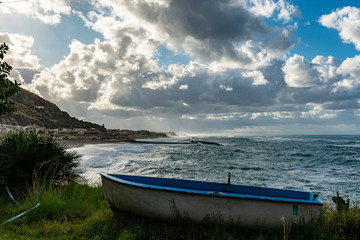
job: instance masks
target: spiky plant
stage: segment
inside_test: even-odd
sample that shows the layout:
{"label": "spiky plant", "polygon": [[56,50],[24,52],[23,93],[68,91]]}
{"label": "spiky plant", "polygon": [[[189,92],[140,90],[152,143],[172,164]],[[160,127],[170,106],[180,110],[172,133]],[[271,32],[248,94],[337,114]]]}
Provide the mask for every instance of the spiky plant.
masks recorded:
{"label": "spiky plant", "polygon": [[80,156],[74,151],[68,151],[65,144],[58,142],[51,136],[40,136],[34,133],[26,133],[21,131],[10,133],[0,141],[0,187],[8,186],[17,189],[22,189],[28,186],[32,186],[35,179],[37,183],[52,184],[56,184],[76,181],[79,176],[74,169],[78,166]]}

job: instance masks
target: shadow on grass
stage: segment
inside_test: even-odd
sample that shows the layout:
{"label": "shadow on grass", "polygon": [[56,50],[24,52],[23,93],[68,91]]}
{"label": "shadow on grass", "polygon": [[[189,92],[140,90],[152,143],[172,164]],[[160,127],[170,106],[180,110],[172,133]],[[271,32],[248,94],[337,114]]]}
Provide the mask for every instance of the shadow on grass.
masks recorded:
{"label": "shadow on grass", "polygon": [[171,221],[161,221],[152,219],[148,219],[121,212],[114,212],[113,218],[118,230],[118,239],[248,239],[279,239],[282,235],[281,229],[252,228],[244,227],[233,221],[225,221],[218,215],[207,216],[202,222],[193,222],[186,214],[184,215],[177,213]]}

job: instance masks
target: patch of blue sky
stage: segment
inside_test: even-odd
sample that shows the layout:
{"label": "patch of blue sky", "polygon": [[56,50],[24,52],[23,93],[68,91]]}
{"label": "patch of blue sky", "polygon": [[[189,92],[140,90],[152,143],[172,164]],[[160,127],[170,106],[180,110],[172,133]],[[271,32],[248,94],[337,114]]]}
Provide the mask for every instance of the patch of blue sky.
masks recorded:
{"label": "patch of blue sky", "polygon": [[297,22],[298,29],[295,33],[295,38],[300,38],[301,41],[290,51],[291,55],[296,54],[304,56],[308,60],[310,61],[318,55],[324,56],[325,57],[332,56],[342,61],[349,57],[352,57],[360,53],[355,48],[354,44],[344,43],[340,37],[338,31],[334,29],[329,29],[319,23],[320,16],[330,14],[337,9],[340,9],[344,7],[349,6],[360,8],[360,1],[356,0],[318,0],[314,1],[306,0],[293,0],[293,5],[298,5],[301,12],[301,16],[293,20]]}
{"label": "patch of blue sky", "polygon": [[180,50],[179,53],[175,53],[175,52],[169,49],[163,44],[158,47],[158,51],[157,52],[154,56],[154,60],[158,61],[158,66],[163,69],[167,69],[169,65],[175,64],[182,65],[186,65],[193,59],[187,55],[183,49]]}
{"label": "patch of blue sky", "polygon": [[[360,52],[356,50],[353,43],[346,43],[341,39],[337,30],[328,28],[320,24],[319,20],[321,16],[330,14],[337,9],[340,9],[344,7],[349,6],[360,8],[360,1],[356,0],[319,0],[315,1],[305,0],[293,0],[292,4],[297,5],[300,12],[294,16],[292,16],[292,21],[285,22],[281,19],[278,19],[274,17],[270,18],[264,18],[264,21],[271,27],[279,27],[279,28],[291,25],[297,27],[294,30],[293,40],[297,43],[289,51],[288,56],[292,56],[296,54],[303,56],[309,61],[310,61],[319,55],[325,57],[332,56],[342,61],[349,57],[353,57],[360,54]],[[254,39],[261,40],[261,36]]]}
{"label": "patch of blue sky", "polygon": [[45,59],[44,64],[51,66],[55,63],[59,62],[63,57],[69,54],[70,50],[68,46],[72,40],[76,40],[84,44],[89,44],[93,43],[96,38],[103,40],[103,36],[99,33],[90,29],[84,25],[83,21],[76,16],[73,15],[69,16],[62,16],[62,23],[55,26],[50,26],[54,37],[56,38],[59,43],[58,49],[49,48],[56,51],[56,57],[52,57],[50,56]]}
{"label": "patch of blue sky", "polygon": [[353,57],[360,53],[355,48],[354,44],[350,43],[344,43],[335,29],[329,29],[323,26],[319,22],[315,21],[307,25],[304,23],[298,26],[299,29],[295,35],[296,37],[300,38],[300,42],[290,51],[290,55],[296,54],[304,56],[309,62],[314,58],[319,55],[326,57],[331,56],[335,57],[337,59],[342,61],[349,57]]}

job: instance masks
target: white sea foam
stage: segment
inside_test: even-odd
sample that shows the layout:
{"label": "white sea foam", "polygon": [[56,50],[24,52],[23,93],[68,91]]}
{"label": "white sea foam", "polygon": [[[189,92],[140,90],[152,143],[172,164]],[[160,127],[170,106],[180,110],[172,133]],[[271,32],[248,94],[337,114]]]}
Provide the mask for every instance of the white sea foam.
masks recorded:
{"label": "white sea foam", "polygon": [[71,149],[82,155],[79,168],[82,173],[82,177],[86,179],[89,184],[100,184],[100,173],[113,173],[136,172],[141,171],[136,165],[144,161],[154,160],[151,154],[156,145],[148,144],[143,145],[139,144],[113,143],[115,144],[88,144],[81,147]]}
{"label": "white sea foam", "polygon": [[231,172],[231,181],[235,184],[280,188],[315,192],[328,201],[338,190],[342,196],[352,199],[360,199],[360,191],[357,187],[360,180],[359,156],[360,152],[358,145],[360,141],[360,137],[348,138],[344,137],[324,136],[309,137],[303,136],[293,137],[261,137],[203,138],[204,141],[220,142],[224,146],[218,146],[198,144],[170,144],[171,141],[184,142],[189,143],[191,139],[187,138],[171,139],[158,139],[159,142],[169,141],[169,144],[130,144],[126,143],[110,144],[91,144],[72,149],[83,155],[79,169],[90,184],[100,184],[100,173],[114,173],[177,178],[218,182],[227,182],[227,173]]}

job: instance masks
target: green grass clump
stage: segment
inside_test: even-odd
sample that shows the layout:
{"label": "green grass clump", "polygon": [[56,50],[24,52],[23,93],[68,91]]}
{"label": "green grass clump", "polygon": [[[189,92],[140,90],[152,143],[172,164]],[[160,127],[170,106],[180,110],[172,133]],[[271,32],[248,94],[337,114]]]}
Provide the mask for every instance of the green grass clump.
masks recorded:
{"label": "green grass clump", "polygon": [[46,184],[73,182],[78,178],[78,174],[75,172],[75,168],[78,166],[80,155],[73,151],[67,151],[65,145],[56,141],[52,136],[40,136],[34,133],[17,132],[13,132],[1,139],[0,144],[0,191],[2,191],[6,185],[11,189],[22,190],[33,186],[33,180]]}
{"label": "green grass clump", "polygon": [[321,216],[320,221],[320,225],[319,223],[316,229],[320,237],[328,233],[329,235],[333,232],[337,233],[333,239],[345,239],[341,237],[345,237],[348,239],[360,239],[360,208],[356,205],[347,210],[339,211],[329,208],[324,210],[324,212]]}
{"label": "green grass clump", "polygon": [[0,226],[0,239],[71,239],[75,237],[93,238],[88,233],[91,228],[95,228],[99,223],[105,221],[107,226],[111,226],[112,218],[112,212],[107,206],[103,198],[102,187],[93,187],[81,184],[72,183],[61,186],[57,185],[51,187],[37,186],[25,194],[20,199],[20,204],[16,204],[8,197],[4,195],[0,197],[0,224],[14,216],[29,209],[34,206],[39,202],[40,206],[18,219]]}

